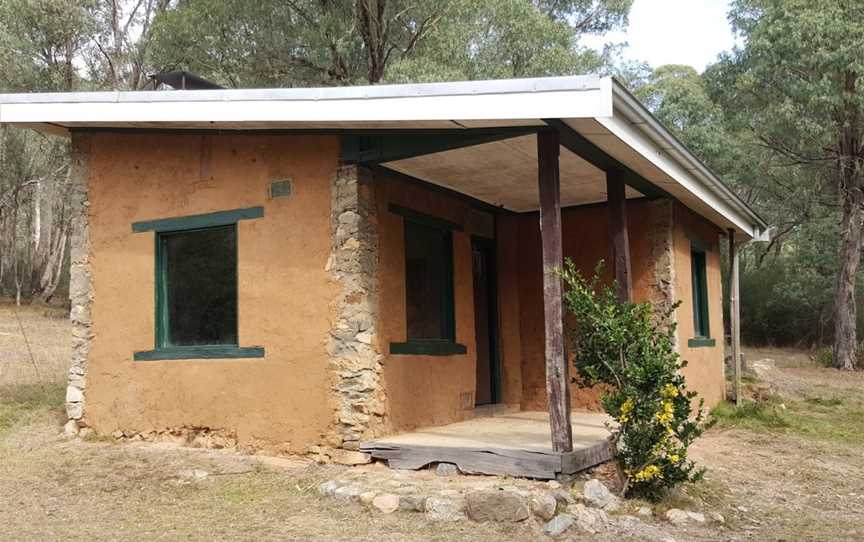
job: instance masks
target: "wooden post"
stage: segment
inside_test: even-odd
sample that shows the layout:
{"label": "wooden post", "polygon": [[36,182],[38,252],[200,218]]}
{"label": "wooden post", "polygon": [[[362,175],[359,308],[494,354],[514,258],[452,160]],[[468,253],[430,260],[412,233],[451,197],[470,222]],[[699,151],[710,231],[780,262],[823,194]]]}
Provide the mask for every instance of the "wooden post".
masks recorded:
{"label": "wooden post", "polygon": [[612,254],[612,271],[617,284],[617,296],[620,302],[632,301],[632,285],[628,227],[627,222],[625,185],[616,171],[607,171],[607,201],[609,216],[609,231]]}
{"label": "wooden post", "polygon": [[730,319],[731,349],[733,361],[734,373],[734,392],[735,402],[737,406],[741,406],[742,402],[741,389],[741,369],[740,326],[739,293],[739,257],[734,238],[735,233],[733,229],[728,229],[730,268]]}
{"label": "wooden post", "polygon": [[559,136],[557,131],[542,131],[537,133],[540,212],[540,223],[542,243],[544,314],[545,330],[546,384],[553,450],[558,453],[569,452],[573,450],[570,405],[569,372],[564,347],[562,281],[556,270],[563,266],[560,200],[559,158]]}

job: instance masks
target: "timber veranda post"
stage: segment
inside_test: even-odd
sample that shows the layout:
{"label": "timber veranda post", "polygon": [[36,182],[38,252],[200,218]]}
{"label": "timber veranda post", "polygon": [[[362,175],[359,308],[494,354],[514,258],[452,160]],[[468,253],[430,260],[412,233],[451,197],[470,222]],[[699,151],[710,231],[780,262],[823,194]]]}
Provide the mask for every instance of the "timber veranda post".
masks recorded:
{"label": "timber veranda post", "polygon": [[609,216],[609,232],[612,255],[612,270],[616,283],[616,294],[619,302],[628,302],[632,300],[632,282],[628,227],[627,220],[625,183],[620,179],[620,173],[610,169],[607,173],[607,201]]}
{"label": "timber veranda post", "polygon": [[741,406],[742,402],[741,389],[741,370],[740,323],[740,313],[739,264],[739,255],[735,240],[735,229],[728,229],[730,268],[730,316],[731,352],[733,360],[734,395],[736,406]]}
{"label": "timber veranda post", "polygon": [[558,272],[563,265],[563,257],[560,200],[559,155],[559,133],[554,130],[544,130],[537,133],[538,155],[538,171],[543,273],[543,302],[544,308],[546,385],[553,451],[557,453],[571,452],[573,448],[570,405],[569,372],[564,348],[563,291],[562,280]]}

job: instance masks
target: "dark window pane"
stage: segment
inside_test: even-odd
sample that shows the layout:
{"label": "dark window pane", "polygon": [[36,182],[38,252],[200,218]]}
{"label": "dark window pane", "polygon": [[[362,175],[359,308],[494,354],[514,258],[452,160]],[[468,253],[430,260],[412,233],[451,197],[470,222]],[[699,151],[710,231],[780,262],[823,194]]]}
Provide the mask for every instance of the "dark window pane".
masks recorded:
{"label": "dark window pane", "polygon": [[452,239],[449,231],[405,221],[406,277],[407,333],[408,339],[453,339],[452,322]]}
{"label": "dark window pane", "polygon": [[691,251],[691,258],[692,282],[692,294],[694,318],[694,334],[699,337],[709,337],[707,284],[706,273],[706,257],[704,252],[698,251]]}
{"label": "dark window pane", "polygon": [[160,234],[166,308],[163,314],[167,319],[165,343],[175,346],[237,344],[237,284],[236,225],[195,231]]}

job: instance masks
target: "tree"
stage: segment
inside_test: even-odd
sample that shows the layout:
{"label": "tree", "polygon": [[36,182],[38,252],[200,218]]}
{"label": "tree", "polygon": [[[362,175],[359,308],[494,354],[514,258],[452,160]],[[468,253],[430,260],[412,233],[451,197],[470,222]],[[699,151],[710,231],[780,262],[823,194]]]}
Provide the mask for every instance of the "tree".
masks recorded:
{"label": "tree", "polygon": [[240,1],[183,0],[155,20],[154,27],[154,60],[160,65],[182,67],[231,86],[297,86],[513,77],[540,75],[558,75],[599,70],[608,57],[578,45],[579,35],[602,32],[626,26],[631,0],[293,0],[287,2],[264,0],[252,4]]}
{"label": "tree", "polygon": [[807,176],[821,191],[833,195],[840,210],[840,242],[833,306],[834,334],[833,357],[836,368],[852,369],[856,363],[857,345],[855,286],[861,255],[864,191],[864,111],[860,75],[864,66],[864,4],[840,0],[735,0],[730,13],[730,22],[744,40],[744,45],[723,56],[715,74],[726,82],[718,93],[730,111],[737,108],[739,121],[746,125],[760,146],[788,168],[807,171]]}

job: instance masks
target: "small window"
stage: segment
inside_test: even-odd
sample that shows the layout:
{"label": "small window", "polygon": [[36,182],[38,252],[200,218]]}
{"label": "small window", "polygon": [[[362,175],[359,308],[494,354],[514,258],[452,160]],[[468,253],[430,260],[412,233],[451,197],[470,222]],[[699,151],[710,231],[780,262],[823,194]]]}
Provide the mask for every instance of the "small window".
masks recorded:
{"label": "small window", "polygon": [[160,310],[158,314],[159,347],[237,345],[237,227],[233,225],[187,231],[158,233],[158,278]]}
{"label": "small window", "polygon": [[155,238],[155,283],[156,289],[155,346],[153,350],[134,352],[133,360],[140,361],[195,359],[262,358],[265,353],[262,346],[238,346],[238,221],[263,218],[263,207],[251,207],[203,214],[143,221],[132,223],[132,233],[154,232]]}
{"label": "small window", "polygon": [[452,235],[450,231],[405,220],[405,269],[406,281],[407,335],[408,340],[454,340],[452,256]]}
{"label": "small window", "polygon": [[466,354],[466,346],[456,343],[454,311],[453,244],[453,229],[461,229],[460,225],[391,204],[390,211],[402,216],[404,225],[405,290],[406,310],[406,342],[390,343],[390,353],[400,355],[420,355],[445,356]]}
{"label": "small window", "polygon": [[710,338],[710,332],[708,312],[708,299],[706,273],[706,254],[703,250],[691,249],[692,290],[694,329],[695,338],[699,339],[704,338]]}

